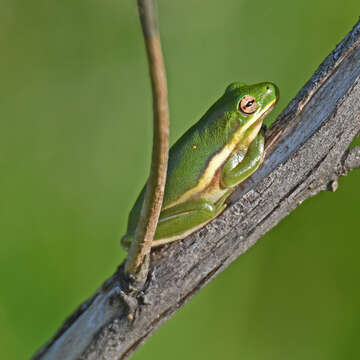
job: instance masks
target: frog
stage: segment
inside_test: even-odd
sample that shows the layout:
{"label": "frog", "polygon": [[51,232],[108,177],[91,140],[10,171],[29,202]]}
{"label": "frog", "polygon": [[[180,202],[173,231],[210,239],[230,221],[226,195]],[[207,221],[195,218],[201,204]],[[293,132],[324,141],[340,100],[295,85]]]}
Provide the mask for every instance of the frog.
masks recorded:
{"label": "frog", "polygon": [[[227,206],[227,200],[237,187],[252,175],[259,167],[263,160],[265,151],[265,128],[263,124],[265,117],[271,112],[279,98],[279,89],[273,82],[265,82],[249,85],[242,82],[232,82],[225,90],[223,94],[198,121],[181,136],[170,149],[169,153],[166,182],[162,206],[157,226],[152,243],[152,248],[182,239],[201,228],[222,213]],[[127,231],[120,241],[123,249],[128,250],[134,238],[134,234],[138,223],[145,194],[145,184],[129,214]]]}

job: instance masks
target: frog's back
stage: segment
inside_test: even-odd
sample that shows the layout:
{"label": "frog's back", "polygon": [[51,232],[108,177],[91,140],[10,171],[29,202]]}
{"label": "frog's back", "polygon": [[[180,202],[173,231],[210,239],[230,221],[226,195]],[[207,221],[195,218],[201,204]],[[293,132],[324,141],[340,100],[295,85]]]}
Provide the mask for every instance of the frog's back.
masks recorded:
{"label": "frog's back", "polygon": [[186,192],[195,187],[212,157],[221,150],[228,140],[228,131],[226,117],[223,112],[214,113],[211,108],[199,122],[193,125],[170,149],[167,176],[166,187],[164,196],[163,207],[168,207]]}

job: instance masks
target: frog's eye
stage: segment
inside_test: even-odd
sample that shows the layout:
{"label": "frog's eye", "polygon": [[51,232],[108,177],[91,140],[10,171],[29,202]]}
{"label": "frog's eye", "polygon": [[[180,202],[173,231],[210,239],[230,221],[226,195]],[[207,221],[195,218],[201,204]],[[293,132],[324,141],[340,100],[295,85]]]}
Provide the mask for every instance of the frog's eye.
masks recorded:
{"label": "frog's eye", "polygon": [[239,109],[246,114],[251,114],[255,112],[258,106],[256,101],[254,97],[252,96],[245,96],[241,101],[239,105]]}

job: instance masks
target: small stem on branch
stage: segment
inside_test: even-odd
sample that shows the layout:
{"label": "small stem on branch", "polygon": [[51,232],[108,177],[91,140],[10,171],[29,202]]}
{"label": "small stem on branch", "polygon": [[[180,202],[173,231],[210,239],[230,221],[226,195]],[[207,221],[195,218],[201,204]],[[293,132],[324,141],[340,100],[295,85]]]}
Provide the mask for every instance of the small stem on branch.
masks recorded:
{"label": "small stem on branch", "polygon": [[129,252],[125,265],[125,271],[128,276],[137,283],[142,283],[146,279],[149,256],[152,241],[156,228],[161,209],[166,179],[167,163],[168,159],[169,115],[167,89],[166,76],[161,47],[156,10],[156,0],[138,0],[138,4],[139,14],[143,32],[149,67],[151,81],[153,101],[153,141],[152,160],[150,174],[146,188],[145,196],[138,225]]}

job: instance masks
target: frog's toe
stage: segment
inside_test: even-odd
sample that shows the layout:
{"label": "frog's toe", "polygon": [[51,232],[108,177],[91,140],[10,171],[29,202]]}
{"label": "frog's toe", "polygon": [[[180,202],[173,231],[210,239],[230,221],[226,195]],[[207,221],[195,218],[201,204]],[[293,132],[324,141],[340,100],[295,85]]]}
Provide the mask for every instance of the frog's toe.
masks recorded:
{"label": "frog's toe", "polygon": [[127,234],[122,237],[120,242],[122,247],[123,247],[124,250],[128,251],[130,247],[131,243],[133,239],[133,236],[128,234]]}

